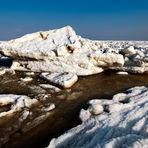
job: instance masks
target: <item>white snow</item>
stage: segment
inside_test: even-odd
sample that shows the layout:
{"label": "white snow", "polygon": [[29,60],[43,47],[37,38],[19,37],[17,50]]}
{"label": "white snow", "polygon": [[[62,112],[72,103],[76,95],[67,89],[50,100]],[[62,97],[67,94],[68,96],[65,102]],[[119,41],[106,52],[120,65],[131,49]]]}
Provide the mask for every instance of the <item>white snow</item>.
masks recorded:
{"label": "white snow", "polygon": [[[25,71],[27,77],[20,79],[25,82],[32,81],[31,75],[34,75],[34,72],[41,72],[41,77],[53,84],[65,88],[69,88],[77,82],[79,76],[85,76],[99,73],[105,70],[110,69],[118,71],[118,74],[139,73],[148,73],[148,41],[94,41],[80,37],[75,32],[69,25],[60,29],[45,31],[40,31],[36,33],[29,34],[17,39],[9,41],[0,41],[0,51],[4,56],[5,58],[9,57],[13,59],[13,62],[10,69],[0,70],[0,75],[2,76],[6,73],[15,74],[14,70]],[[115,94],[111,100],[102,99],[102,100],[97,99],[89,101],[89,107],[87,110],[81,109],[79,117],[83,122],[83,123],[57,138],[53,139],[49,144],[49,148],[58,147],[79,148],[83,147],[88,148],[96,147],[100,148],[104,147],[108,148],[125,147],[148,147],[148,124],[147,126],[148,118],[148,87],[136,87],[130,89],[125,93],[120,93],[116,95]],[[52,103],[44,107],[40,107],[39,103],[36,99],[32,99],[26,96],[16,95],[0,95],[0,124],[4,125],[3,122],[12,121],[11,127],[6,128],[2,126],[0,137],[0,145],[8,141],[12,134],[21,129],[22,132],[28,131],[32,128],[38,125],[47,119],[50,115],[50,111],[54,109],[55,105]],[[39,86],[31,85],[29,87],[34,94],[43,95],[42,101],[46,99],[45,90],[49,88],[57,92],[59,89],[49,84],[40,84]],[[41,113],[35,118],[30,118],[30,117],[33,112],[30,111],[31,107],[37,103]],[[72,92],[70,99],[73,100],[79,96],[80,96],[80,92]],[[28,117],[30,121],[25,122]],[[21,126],[23,122],[23,128]]]}
{"label": "white snow", "polygon": [[77,35],[73,29],[69,26],[67,26],[62,28],[48,31],[42,31],[26,35],[20,38],[13,40],[0,42],[0,51],[6,56],[8,56],[14,59],[11,68],[15,70],[25,71],[44,72],[55,72],[59,73],[66,72],[74,73],[79,76],[83,76],[95,74],[99,73],[107,69],[114,69],[120,71],[124,71],[132,73],[141,73],[148,72],[148,41],[96,41],[85,39]]}
{"label": "white snow", "polygon": [[87,119],[82,122],[82,124],[68,131],[64,134],[57,138],[52,139],[48,147],[49,148],[54,148],[52,147],[61,148],[68,148],[66,147],[75,148],[90,148],[94,147],[99,148],[119,148],[123,147],[127,148],[131,147],[132,148],[144,148],[148,147],[148,87],[136,87],[130,89],[125,93],[120,93],[114,96],[112,100],[92,100],[88,103],[92,104],[90,105],[97,104],[104,106],[104,111],[102,114],[95,116],[92,115]]}

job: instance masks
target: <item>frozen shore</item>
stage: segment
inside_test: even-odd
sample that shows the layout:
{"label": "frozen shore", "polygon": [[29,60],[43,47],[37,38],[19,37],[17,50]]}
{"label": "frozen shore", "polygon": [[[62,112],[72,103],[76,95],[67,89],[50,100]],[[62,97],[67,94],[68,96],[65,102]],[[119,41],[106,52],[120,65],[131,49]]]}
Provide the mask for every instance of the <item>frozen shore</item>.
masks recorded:
{"label": "frozen shore", "polygon": [[[66,89],[70,92],[70,88],[78,82],[80,77],[98,74],[107,70],[112,70],[121,75],[136,74],[148,74],[148,41],[95,41],[83,38],[76,34],[74,30],[69,25],[60,29],[46,31],[42,31],[26,35],[20,38],[7,41],[0,41],[0,79],[3,80],[3,84],[5,84],[5,76],[13,77],[17,73],[22,73],[22,76],[18,75],[16,79],[18,84],[12,82],[12,80],[6,88],[11,88],[9,93],[5,92],[0,94],[0,123],[1,129],[0,142],[0,146],[8,141],[13,134],[19,130],[24,133],[39,125],[49,118],[52,110],[56,107],[54,103],[47,101],[53,93],[58,93]],[[117,146],[116,142],[121,146],[124,142],[128,146],[135,144],[134,146],[144,146],[147,142],[147,117],[146,112],[148,111],[146,107],[148,99],[147,87],[138,87],[131,89],[131,91],[124,94],[119,94],[117,100],[113,99],[109,101],[107,100],[96,100],[91,104],[89,110],[81,110],[80,117],[83,122],[81,125],[71,130],[67,133],[58,138],[51,141],[49,147],[55,146],[56,147],[69,146],[73,147],[82,146],[90,147],[91,146],[105,147],[110,146]],[[88,143],[86,141],[87,138],[93,138],[94,134],[100,141],[96,142],[95,138]],[[13,85],[15,85],[16,89],[21,90],[18,94],[10,92],[13,90]],[[70,96],[74,98],[77,96],[80,97],[80,93],[79,91]],[[118,130],[124,131],[126,129],[122,136]],[[134,140],[128,142],[128,138]],[[99,104],[93,106],[94,102]],[[99,133],[104,134],[103,138]],[[71,142],[71,138],[76,139]],[[74,141],[76,140],[80,141],[77,143]],[[33,94],[31,97],[27,95]],[[117,126],[117,130],[113,128]],[[105,133],[106,130],[110,132]],[[140,135],[138,137],[137,131]]]}
{"label": "frozen shore", "polygon": [[[51,140],[50,144],[49,144],[48,148],[63,148],[61,147],[69,148],[67,147],[74,148],[78,147],[80,148],[84,147],[87,148],[94,147],[103,148],[101,147],[110,148],[121,147],[146,148],[148,145],[148,87],[136,87],[128,90],[124,93],[120,93],[113,96],[112,100],[103,100],[105,99],[97,100],[92,100],[88,103],[97,110],[101,106],[103,107],[103,111],[99,115],[95,115],[90,113],[90,115],[87,120],[86,120],[80,125],[68,131],[64,134],[57,138]],[[88,117],[88,113],[83,115],[82,119],[86,119],[86,114]],[[90,109],[84,112],[90,112]]]}

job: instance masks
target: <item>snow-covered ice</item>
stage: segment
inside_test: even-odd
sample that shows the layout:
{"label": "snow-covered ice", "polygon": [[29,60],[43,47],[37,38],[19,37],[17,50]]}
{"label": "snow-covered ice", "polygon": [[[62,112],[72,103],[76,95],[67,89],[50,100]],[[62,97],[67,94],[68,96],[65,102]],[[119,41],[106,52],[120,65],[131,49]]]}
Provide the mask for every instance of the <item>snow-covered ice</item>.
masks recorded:
{"label": "snow-covered ice", "polygon": [[89,105],[94,105],[98,104],[104,106],[104,111],[102,114],[95,116],[94,115],[88,116],[87,115],[88,119],[83,120],[82,124],[68,131],[64,134],[57,138],[52,139],[48,147],[49,148],[86,148],[90,148],[94,147],[99,148],[119,148],[123,147],[130,148],[128,147],[135,148],[144,148],[148,147],[148,87],[135,87],[128,90],[124,93],[120,93],[113,96],[112,100],[108,100],[98,99],[89,101]]}

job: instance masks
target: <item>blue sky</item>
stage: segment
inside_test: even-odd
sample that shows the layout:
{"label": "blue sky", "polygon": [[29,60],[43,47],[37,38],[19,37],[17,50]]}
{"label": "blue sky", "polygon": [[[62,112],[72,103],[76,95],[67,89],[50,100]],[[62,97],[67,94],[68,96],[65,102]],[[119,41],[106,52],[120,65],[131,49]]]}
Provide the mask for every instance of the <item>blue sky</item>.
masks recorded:
{"label": "blue sky", "polygon": [[76,30],[77,34],[79,34],[84,37],[101,40],[103,39],[110,40],[148,40],[148,0],[0,0],[0,40],[8,40],[14,38],[19,37],[25,34],[41,30],[47,30],[55,28],[59,28],[68,25],[72,26]]}

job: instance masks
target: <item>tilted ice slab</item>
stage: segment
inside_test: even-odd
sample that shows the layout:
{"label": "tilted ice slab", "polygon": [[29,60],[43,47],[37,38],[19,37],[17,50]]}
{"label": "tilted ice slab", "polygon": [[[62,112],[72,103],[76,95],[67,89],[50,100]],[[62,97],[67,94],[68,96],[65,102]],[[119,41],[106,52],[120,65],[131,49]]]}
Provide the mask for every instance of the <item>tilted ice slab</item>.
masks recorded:
{"label": "tilted ice slab", "polygon": [[68,73],[53,73],[51,74],[47,73],[43,73],[42,72],[41,77],[50,82],[56,85],[60,86],[64,88],[70,88],[73,84],[77,82],[78,78],[76,74]]}
{"label": "tilted ice slab", "polygon": [[[71,148],[90,148],[94,147],[101,148],[112,148],[125,147],[144,148],[148,147],[148,87],[136,87],[128,90],[124,93],[120,93],[113,96],[112,100],[108,100],[104,99],[98,100],[99,99],[89,101],[90,106],[97,105],[98,104],[104,108],[104,111],[100,115],[94,116],[93,114],[86,120],[80,125],[68,131],[64,134],[57,138],[51,140],[50,144],[49,144],[48,148],[62,148],[62,147],[66,148],[70,147]],[[86,110],[89,111],[90,107]]]}
{"label": "tilted ice slab", "polygon": [[55,86],[48,84],[40,84],[40,87],[45,89],[50,90],[51,93],[60,92],[61,90],[61,89]]}
{"label": "tilted ice slab", "polygon": [[77,37],[75,33],[72,29],[70,26],[60,29],[48,31],[41,31],[39,32],[26,35],[18,39],[13,40],[6,42],[1,42],[0,45],[1,52],[5,55],[15,58],[27,58],[40,60],[41,59],[47,59],[53,56],[54,54],[54,50],[61,46],[65,46],[69,44],[73,44],[73,43],[77,42]]}

